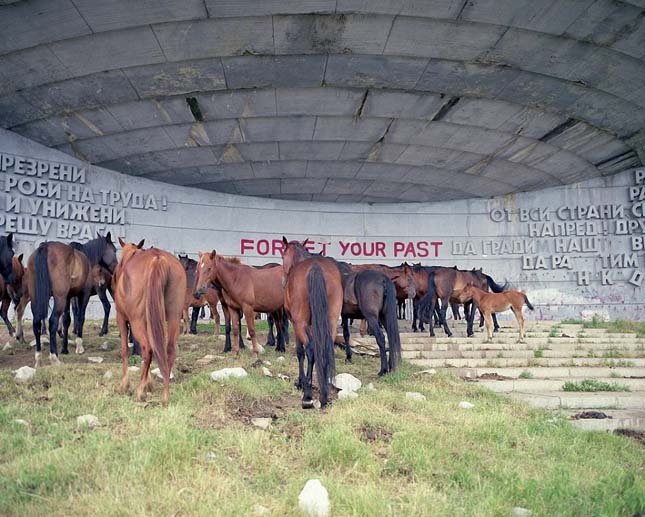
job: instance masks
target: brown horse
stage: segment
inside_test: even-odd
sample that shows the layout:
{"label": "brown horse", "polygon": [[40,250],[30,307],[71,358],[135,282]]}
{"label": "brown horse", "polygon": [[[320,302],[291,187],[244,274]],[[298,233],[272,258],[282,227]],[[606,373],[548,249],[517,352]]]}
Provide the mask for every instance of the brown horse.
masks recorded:
{"label": "brown horse", "polygon": [[54,307],[49,319],[50,347],[50,363],[59,364],[56,341],[56,334],[61,314],[63,315],[63,344],[61,353],[67,353],[68,333],[70,321],[70,300],[74,297],[79,297],[79,332],[76,339],[76,353],[83,353],[83,328],[86,309],[93,283],[91,271],[94,265],[98,264],[113,272],[117,263],[116,250],[109,232],[105,237],[99,236],[86,244],[85,253],[60,242],[46,242],[41,244],[29,258],[27,269],[28,291],[31,298],[33,318],[33,329],[36,340],[35,364],[37,368],[41,363],[41,324],[47,318],[49,298],[54,297]]}
{"label": "brown horse", "polygon": [[472,300],[483,314],[485,321],[487,333],[487,341],[491,343],[493,336],[493,327],[492,314],[510,309],[517,319],[519,328],[519,336],[518,343],[523,342],[525,337],[524,320],[522,313],[522,308],[525,303],[530,310],[534,310],[533,306],[528,299],[527,295],[521,291],[509,290],[498,293],[489,293],[468,283],[463,289],[460,294],[460,300],[465,301]]}
{"label": "brown horse", "polygon": [[183,325],[183,333],[188,335],[189,329],[189,313],[188,309],[193,307],[192,317],[190,323],[190,334],[197,334],[197,329],[196,327],[199,311],[204,305],[208,304],[215,323],[214,335],[218,336],[220,332],[220,316],[217,307],[219,301],[219,297],[216,290],[212,287],[208,287],[203,295],[196,300],[193,295],[196,278],[197,262],[187,256],[178,255],[179,260],[185,272],[187,280],[187,287],[184,302],[184,308],[182,313]]}
{"label": "brown horse", "polygon": [[278,342],[282,341],[282,312],[284,304],[284,294],[282,286],[282,267],[259,269],[243,264],[237,259],[222,257],[214,250],[209,253],[200,254],[196,286],[194,294],[196,298],[205,292],[208,285],[213,283],[221,286],[225,302],[228,307],[233,329],[233,352],[239,356],[240,310],[245,316],[255,358],[259,357],[255,328],[255,312],[273,313],[279,315],[275,319],[278,324]]}
{"label": "brown horse", "polygon": [[[343,290],[341,272],[338,264],[334,259],[310,254],[305,247],[307,240],[302,244],[297,241],[288,242],[284,236],[283,262],[285,293],[285,305],[294,329],[299,367],[299,385],[304,391],[302,402],[302,408],[313,408],[312,389],[312,372],[315,363],[320,392],[320,403],[323,408],[329,401],[329,385],[335,374],[335,365],[334,346],[336,326],[341,313],[343,302]],[[305,353],[308,361],[307,373],[304,372],[304,361]]]}
{"label": "brown horse", "polygon": [[136,400],[144,401],[146,389],[151,389],[149,371],[153,353],[159,366],[164,382],[161,398],[162,405],[167,406],[169,399],[169,390],[170,376],[176,355],[176,345],[180,328],[180,322],[186,288],[186,276],[182,266],[177,258],[168,252],[154,248],[142,250],[144,239],[137,244],[126,243],[119,237],[119,242],[123,249],[122,257],[115,272],[114,288],[116,311],[121,343],[122,371],[121,391],[125,393],[129,389],[128,368],[128,323],[134,337],[141,346],[143,362],[139,384],[136,390]]}
{"label": "brown horse", "polygon": [[12,269],[14,282],[8,284],[0,274],[0,298],[1,302],[0,311],[0,316],[6,325],[10,336],[13,336],[15,331],[8,317],[8,310],[12,300],[17,307],[23,292],[24,267],[22,263],[23,254],[12,257]]}

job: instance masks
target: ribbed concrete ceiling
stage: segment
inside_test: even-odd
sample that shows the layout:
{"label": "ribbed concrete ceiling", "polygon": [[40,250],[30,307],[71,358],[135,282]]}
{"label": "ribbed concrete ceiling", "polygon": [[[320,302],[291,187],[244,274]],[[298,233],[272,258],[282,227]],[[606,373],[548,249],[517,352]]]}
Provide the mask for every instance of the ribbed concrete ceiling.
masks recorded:
{"label": "ribbed concrete ceiling", "polygon": [[0,49],[0,126],[101,166],[170,183],[238,194],[301,200],[352,202],[430,201],[489,196],[548,187],[614,173],[645,162],[645,0],[345,0],[0,0]]}

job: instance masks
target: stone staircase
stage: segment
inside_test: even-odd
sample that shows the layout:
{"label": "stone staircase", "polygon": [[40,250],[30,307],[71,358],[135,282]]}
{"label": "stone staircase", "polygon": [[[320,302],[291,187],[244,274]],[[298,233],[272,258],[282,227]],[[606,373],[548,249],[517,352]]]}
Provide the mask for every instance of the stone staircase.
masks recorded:
{"label": "stone staircase", "polygon": [[[573,419],[574,425],[591,430],[612,430],[618,428],[645,430],[645,340],[634,334],[609,333],[606,329],[586,329],[581,325],[562,324],[550,321],[526,321],[526,343],[517,344],[518,331],[514,321],[503,321],[499,332],[495,334],[492,343],[484,343],[485,333],[477,331],[475,337],[467,339],[465,322],[450,321],[453,337],[447,338],[441,329],[436,329],[436,337],[432,338],[427,332],[423,334],[406,331],[407,322],[401,322],[401,340],[404,359],[427,368],[442,369],[492,390],[526,402],[534,407],[565,411],[571,415],[593,410],[604,412],[610,419]],[[621,391],[567,391],[563,389],[566,382],[579,382],[590,379],[598,388],[598,383],[606,383]],[[353,338],[353,345],[359,350],[377,350],[373,337]]]}

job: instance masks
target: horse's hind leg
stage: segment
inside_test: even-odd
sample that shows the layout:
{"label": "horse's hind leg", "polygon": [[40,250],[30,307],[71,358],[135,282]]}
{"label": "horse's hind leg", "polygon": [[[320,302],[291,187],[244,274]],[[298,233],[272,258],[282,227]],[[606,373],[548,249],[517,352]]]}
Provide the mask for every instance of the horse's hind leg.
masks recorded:
{"label": "horse's hind leg", "polygon": [[148,382],[149,382],[149,374],[150,364],[152,360],[153,353],[151,344],[148,340],[145,323],[139,320],[135,322],[131,321],[130,323],[133,335],[139,341],[141,348],[141,353],[143,361],[141,369],[140,381],[135,391],[135,399],[139,402],[145,401],[145,394]]}
{"label": "horse's hind leg", "polygon": [[11,302],[11,298],[3,298],[0,308],[0,315],[2,319],[5,323],[9,332],[10,336],[13,336],[15,331],[8,317],[8,309]]}
{"label": "horse's hind leg", "polygon": [[183,330],[183,334],[188,334],[188,320],[189,316],[188,311],[188,306],[185,306],[182,312]]}
{"label": "horse's hind leg", "polygon": [[418,312],[418,305],[416,301],[413,301],[413,306],[412,331],[414,332],[418,332],[417,324]]}
{"label": "horse's hind leg", "polygon": [[496,315],[496,313],[492,313],[492,317],[494,325],[494,332],[498,332],[500,327],[499,326]]}
{"label": "horse's hind leg", "polygon": [[449,305],[449,298],[447,297],[441,300],[441,318],[443,326],[443,328],[447,336],[450,337],[452,336],[452,333],[449,328],[447,322],[447,316],[446,318],[447,309]]}
{"label": "horse's hind leg", "polygon": [[272,347],[276,346],[276,342],[274,334],[274,322],[276,326],[277,328],[277,322],[274,321],[272,314],[268,314],[267,316],[268,332],[267,337],[266,346]]}
{"label": "horse's hind leg", "polygon": [[196,335],[197,333],[197,322],[199,317],[199,313],[201,309],[200,307],[194,307],[191,315],[190,332],[191,334]]}
{"label": "horse's hind leg", "polygon": [[388,371],[388,365],[385,341],[385,337],[382,331],[377,318],[373,316],[369,316],[367,319],[368,327],[370,331],[374,336],[377,342],[379,348],[381,364],[380,370],[378,373],[378,377],[385,375]]}
{"label": "horse's hind leg", "polygon": [[129,329],[124,316],[121,312],[117,311],[117,324],[120,335],[120,346],[122,362],[122,377],[120,387],[120,393],[126,393],[129,389],[128,364],[129,355],[128,344]]}
{"label": "horse's hind leg", "polygon": [[79,307],[78,318],[79,319],[77,336],[75,341],[76,347],[75,354],[83,354],[85,350],[83,346],[83,331],[85,320],[85,315],[91,292],[87,288],[78,298],[79,303]]}
{"label": "horse's hind leg", "polygon": [[350,333],[349,329],[348,318],[342,316],[342,321],[343,335],[345,346],[346,358],[345,362],[349,365],[352,361],[352,353],[350,343]]}
{"label": "horse's hind leg", "polygon": [[[164,407],[168,405],[169,399],[169,390],[170,376],[176,357],[176,345],[179,334],[179,319],[170,319],[168,322],[168,338],[167,347],[168,369],[168,378],[164,377],[164,384],[161,397],[161,402]],[[199,307],[196,310],[199,315]]]}
{"label": "horse's hind leg", "polygon": [[487,342],[492,342],[493,336],[493,328],[492,317],[490,312],[484,312],[484,317],[487,335]]}
{"label": "horse's hind leg", "polygon": [[70,304],[68,303],[61,319],[61,331],[62,346],[61,353],[68,354],[68,344],[69,328],[71,319],[70,312]]}
{"label": "horse's hind leg", "polygon": [[106,293],[107,290],[105,286],[101,286],[98,291],[98,296],[102,304],[104,311],[104,317],[102,326],[98,336],[103,336],[108,334],[108,328],[111,306]]}
{"label": "horse's hind leg", "polygon": [[24,343],[24,331],[22,322],[26,306],[29,302],[28,297],[23,294],[23,295],[15,309],[16,317],[16,332],[15,337],[17,341]]}
{"label": "horse's hind leg", "polygon": [[521,307],[519,309],[511,305],[511,310],[515,316],[518,322],[519,334],[518,343],[524,343],[525,341],[524,319]]}
{"label": "horse's hind leg", "polygon": [[50,345],[50,363],[54,365],[60,364],[57,351],[57,345],[56,341],[57,337],[57,330],[61,314],[65,311],[68,301],[65,297],[55,296],[54,299],[54,307],[50,316],[49,321]]}
{"label": "horse's hind leg", "polygon": [[[307,370],[304,385],[304,392],[302,400],[302,409],[308,409],[313,408],[313,398],[312,383],[313,377],[314,355],[313,343],[311,341],[306,345],[307,365]],[[321,399],[321,406],[323,402]]]}

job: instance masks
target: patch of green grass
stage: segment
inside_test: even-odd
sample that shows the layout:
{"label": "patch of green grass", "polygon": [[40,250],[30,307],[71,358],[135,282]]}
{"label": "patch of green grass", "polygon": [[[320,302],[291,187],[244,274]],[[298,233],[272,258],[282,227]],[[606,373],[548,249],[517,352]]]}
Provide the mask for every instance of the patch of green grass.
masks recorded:
{"label": "patch of green grass", "polygon": [[606,358],[622,358],[625,356],[624,352],[615,347],[612,346],[603,352],[603,357]]}
{"label": "patch of green grass", "polygon": [[602,362],[602,366],[611,368],[616,367],[635,367],[635,362],[630,360],[620,360],[616,361],[612,359],[608,359],[604,358]]}
{"label": "patch of green grass", "polygon": [[550,338],[558,337],[561,335],[561,331],[556,327],[552,327],[548,335]]}
{"label": "patch of green grass", "polygon": [[560,323],[565,324],[579,324],[583,326],[583,328],[603,328],[607,329],[609,333],[636,333],[638,337],[645,338],[645,322],[641,321],[621,320],[622,319],[607,322],[596,316],[594,316],[591,321],[575,320],[565,320]]}
{"label": "patch of green grass", "polygon": [[610,383],[594,379],[586,379],[580,382],[570,381],[565,382],[563,389],[564,391],[575,392],[596,392],[600,391],[607,392],[625,392],[630,391],[629,386],[615,383],[614,382]]}
{"label": "patch of green grass", "polygon": [[544,350],[541,348],[537,348],[539,349],[534,350],[534,357],[536,358],[540,358],[544,357]]}
{"label": "patch of green grass", "polygon": [[525,370],[520,373],[519,378],[524,379],[529,379],[533,378],[533,374],[529,371]]}
{"label": "patch of green grass", "polygon": [[[212,337],[212,326],[195,336],[181,336],[169,408],[159,405],[160,382],[156,380],[146,403],[136,403],[131,394],[119,395],[120,359],[117,345],[105,352],[98,347],[106,339],[116,345],[118,335],[113,330],[107,338],[97,338],[94,323],[89,321],[85,342],[89,354],[103,356],[103,364],[89,364],[85,356],[65,355],[62,367],[42,367],[31,382],[16,385],[7,362],[24,356],[27,365],[34,357],[28,345],[0,355],[0,515],[180,515],[252,515],[255,504],[264,506],[274,515],[299,516],[297,496],[308,478],[319,478],[329,491],[333,515],[508,515],[516,505],[531,509],[535,515],[635,515],[645,507],[645,480],[641,446],[625,437],[580,431],[565,421],[439,371],[434,376],[418,375],[420,369],[406,362],[395,374],[378,378],[378,358],[355,355],[352,365],[344,365],[342,350],[336,354],[337,372],[347,372],[376,387],[375,391],[360,390],[357,400],[335,401],[324,411],[300,409],[301,394],[293,385],[298,369],[292,342],[281,363],[273,349],[262,355],[274,377],[264,377],[247,349],[236,358],[222,353],[223,341]],[[208,374],[214,369],[243,366],[249,375],[245,378],[213,383]],[[76,428],[76,416],[89,413],[96,415],[102,424],[95,430]],[[267,431],[256,429],[249,420],[255,416],[275,416]],[[405,399],[405,391],[423,392],[427,399],[421,402]],[[476,404],[472,411],[459,411],[458,406],[463,399]],[[203,367],[195,362],[209,353],[215,358]],[[28,427],[15,424],[16,417],[29,421]],[[111,370],[115,377],[107,381],[102,375]],[[0,343],[9,338],[0,330]],[[138,372],[129,376],[134,385]]]}
{"label": "patch of green grass", "polygon": [[610,372],[610,377],[613,378],[622,378],[621,374],[615,371],[611,371],[613,372]]}

